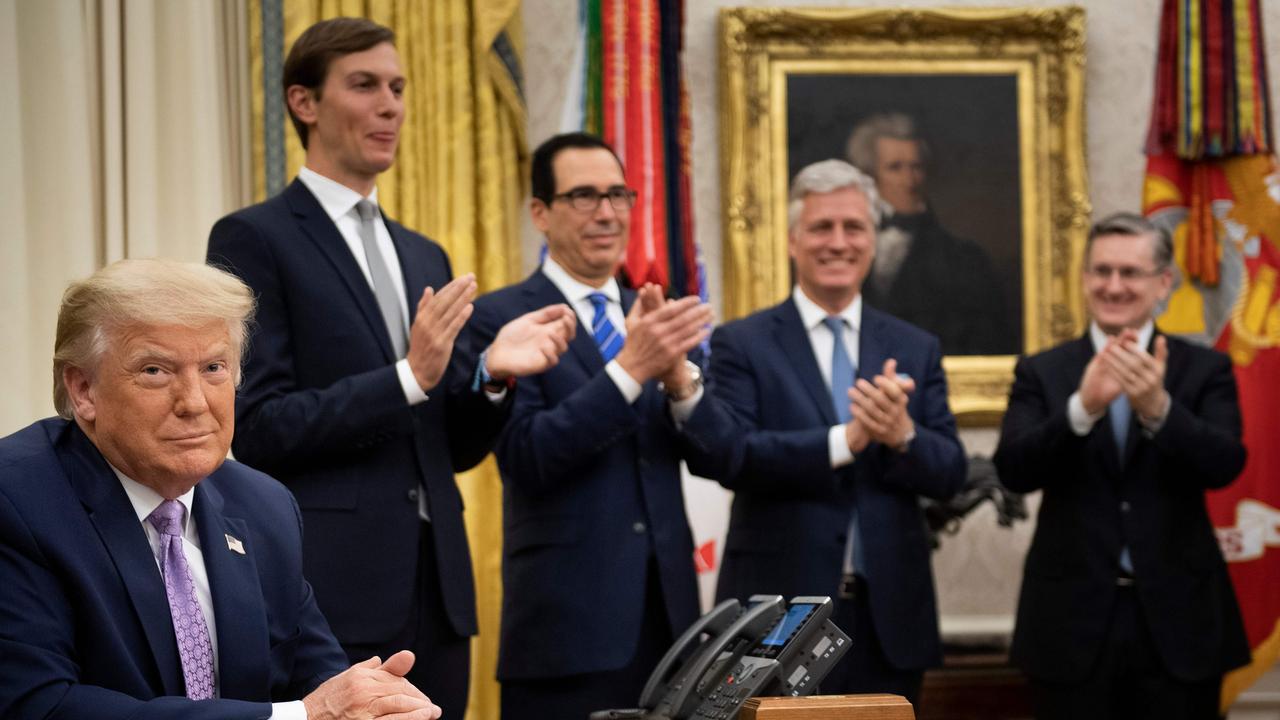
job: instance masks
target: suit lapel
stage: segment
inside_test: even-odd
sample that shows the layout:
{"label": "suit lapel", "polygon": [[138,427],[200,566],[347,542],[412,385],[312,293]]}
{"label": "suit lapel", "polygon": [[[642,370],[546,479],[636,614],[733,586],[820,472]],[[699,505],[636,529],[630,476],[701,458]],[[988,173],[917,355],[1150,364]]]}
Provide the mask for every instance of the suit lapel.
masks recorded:
{"label": "suit lapel", "polygon": [[[570,343],[570,350],[577,359],[588,375],[592,376],[604,369],[604,360],[589,328],[585,327],[579,318],[577,331],[574,338]],[[528,309],[535,310],[550,305],[560,303],[571,305],[568,300],[539,268],[530,277],[525,283],[524,293],[528,299]],[[623,298],[624,312],[627,307],[625,293]]]}
{"label": "suit lapel", "polygon": [[[262,595],[253,553],[256,549],[251,541],[247,526],[243,519],[223,516],[223,499],[215,484],[207,479],[196,486],[193,507],[209,582],[218,639],[220,692],[225,697],[269,697],[269,638]],[[238,542],[243,553],[232,550],[233,540]]]}
{"label": "suit lapel", "polygon": [[793,369],[797,378],[817,407],[825,423],[835,425],[837,421],[829,388],[823,379],[813,352],[808,332],[804,326],[793,299],[788,299],[774,309],[773,313],[776,330],[774,338],[780,349],[779,357],[790,358],[789,366]]}
{"label": "suit lapel", "polygon": [[394,361],[391,343],[373,292],[346,242],[314,196],[301,181],[295,179],[285,190],[284,197],[304,233],[328,259],[342,279],[345,286],[364,316],[388,362]]}
{"label": "suit lapel", "polygon": [[885,362],[890,356],[891,351],[889,334],[883,329],[883,321],[879,312],[867,305],[864,300],[862,308],[862,317],[858,340],[858,366],[856,370],[856,377],[870,381],[882,370]]}
{"label": "suit lapel", "polygon": [[80,500],[87,509],[89,517],[113,561],[132,604],[156,664],[163,695],[184,695],[185,689],[165,586],[154,555],[135,511],[118,479],[99,452],[75,424],[70,423],[59,442],[65,451],[57,453],[62,466]]}
{"label": "suit lapel", "polygon": [[418,263],[421,248],[417,247],[419,241],[413,237],[403,228],[383,215],[384,223],[391,237],[399,262],[403,283],[407,297],[408,321],[411,327],[416,314],[418,302],[426,288],[429,275],[426,269],[415,270],[413,266]]}

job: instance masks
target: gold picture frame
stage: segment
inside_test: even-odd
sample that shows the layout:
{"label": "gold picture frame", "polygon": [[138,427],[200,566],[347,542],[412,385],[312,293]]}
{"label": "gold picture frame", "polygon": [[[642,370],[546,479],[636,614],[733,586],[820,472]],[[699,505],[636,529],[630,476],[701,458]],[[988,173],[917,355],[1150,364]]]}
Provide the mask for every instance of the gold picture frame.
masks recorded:
{"label": "gold picture frame", "polygon": [[[788,86],[803,77],[850,79],[891,77],[926,82],[985,77],[1007,84],[1017,153],[1009,151],[1019,199],[1014,203],[1013,280],[1019,284],[1021,352],[1031,353],[1077,335],[1084,326],[1083,301],[1077,272],[1090,217],[1084,153],[1084,10],[1072,6],[1029,9],[811,9],[725,8],[719,14],[720,110],[725,320],[733,319],[783,300],[792,283],[786,244],[786,199],[789,179]],[[1005,408],[1015,354],[945,356],[951,408],[964,425],[995,423]],[[832,105],[855,106],[858,97],[832,96]],[[843,155],[841,145],[830,156]]]}

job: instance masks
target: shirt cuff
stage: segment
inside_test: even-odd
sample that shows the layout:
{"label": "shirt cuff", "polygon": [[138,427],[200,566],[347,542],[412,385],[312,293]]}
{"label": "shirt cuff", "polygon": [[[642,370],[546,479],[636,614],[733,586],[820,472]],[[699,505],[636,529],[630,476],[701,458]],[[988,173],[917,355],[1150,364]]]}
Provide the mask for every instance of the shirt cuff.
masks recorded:
{"label": "shirt cuff", "polygon": [[610,361],[605,367],[606,372],[612,380],[628,404],[633,403],[641,396],[643,387],[625,371],[615,359]]}
{"label": "shirt cuff", "polygon": [[855,458],[849,447],[844,424],[831,426],[828,437],[829,455],[832,469],[837,469],[853,463]]}
{"label": "shirt cuff", "polygon": [[407,401],[410,406],[417,405],[428,400],[428,396],[418,383],[409,365],[407,358],[398,361],[395,366],[398,377]]}
{"label": "shirt cuff", "polygon": [[1074,434],[1082,437],[1088,434],[1096,423],[1103,415],[1105,411],[1092,415],[1087,413],[1078,391],[1069,396],[1067,411],[1069,424]]}
{"label": "shirt cuff", "polygon": [[677,427],[682,426],[691,416],[695,410],[698,403],[703,396],[704,388],[699,385],[690,397],[679,400],[669,400],[671,416]]}
{"label": "shirt cuff", "polygon": [[300,699],[296,701],[282,702],[272,703],[272,713],[269,720],[307,720],[308,716],[304,704]]}

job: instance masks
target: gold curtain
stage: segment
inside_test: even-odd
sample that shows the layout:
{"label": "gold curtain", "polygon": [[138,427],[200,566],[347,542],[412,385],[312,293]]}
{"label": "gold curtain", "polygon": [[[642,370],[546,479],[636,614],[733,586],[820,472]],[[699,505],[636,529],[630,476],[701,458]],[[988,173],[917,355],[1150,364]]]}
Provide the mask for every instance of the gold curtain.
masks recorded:
{"label": "gold curtain", "polygon": [[[475,272],[481,293],[514,283],[520,270],[520,211],[527,190],[528,164],[525,109],[518,87],[493,47],[501,34],[513,57],[521,58],[522,38],[518,0],[283,0],[283,45],[285,53],[305,28],[322,19],[339,16],[363,16],[393,29],[406,79],[406,118],[395,165],[378,178],[379,201],[391,217],[439,242],[450,256],[455,274]],[[457,477],[466,505],[466,521],[475,569],[480,633],[473,643],[468,718],[493,718],[499,715],[498,687],[495,676],[501,591],[501,485],[491,457],[475,469]],[[264,189],[262,167],[262,4],[282,0],[251,0],[251,37],[253,48],[256,183]],[[304,161],[304,152],[285,116],[287,178],[292,178]]]}

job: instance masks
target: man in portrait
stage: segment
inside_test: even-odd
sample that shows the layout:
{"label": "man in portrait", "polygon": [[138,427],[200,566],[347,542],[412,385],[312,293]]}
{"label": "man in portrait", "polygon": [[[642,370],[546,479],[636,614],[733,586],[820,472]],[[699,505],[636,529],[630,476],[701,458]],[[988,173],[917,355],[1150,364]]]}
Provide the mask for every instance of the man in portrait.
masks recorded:
{"label": "man in portrait", "polygon": [[732,410],[739,427],[731,453],[690,458],[691,472],[715,479],[734,493],[717,597],[745,600],[755,593],[832,596],[835,600],[834,622],[856,639],[847,655],[821,685],[824,693],[889,692],[917,701],[924,670],[942,661],[928,537],[920,497],[945,500],[960,489],[967,467],[948,404],[941,346],[935,336],[873,307],[864,297],[863,286],[876,256],[877,192],[872,179],[842,160],[827,160],[804,167],[792,181],[788,211],[788,248],[797,281],[790,297],[780,304],[717,328],[712,337],[710,374],[715,394]]}
{"label": "man in portrait", "polygon": [[946,355],[982,355],[1015,353],[1019,350],[1007,310],[1005,289],[993,269],[988,255],[977,243],[951,234],[944,228],[927,201],[925,187],[930,150],[911,117],[902,113],[874,114],[858,124],[847,139],[848,161],[873,178],[885,209],[877,235],[877,255],[862,291],[868,303],[913,324],[938,337]]}
{"label": "man in portrait", "polygon": [[625,256],[635,192],[628,187],[621,163],[608,145],[592,134],[572,133],[552,137],[535,150],[532,163],[531,219],[546,238],[548,253],[540,267],[525,281],[477,299],[473,325],[482,344],[510,318],[567,302],[581,325],[559,364],[518,383],[511,418],[495,449],[503,481],[503,599],[498,669],[503,720],[583,718],[596,709],[634,707],[647,678],[676,636],[699,616],[692,540],[682,495],[680,459],[696,452],[716,453],[734,429],[722,406],[703,389],[700,367],[685,358],[706,336],[712,310],[695,296],[666,302],[655,284],[634,291],[620,286],[615,277]]}
{"label": "man in portrait", "polygon": [[156,260],[122,260],[67,289],[58,318],[53,367],[53,398],[60,417],[39,421],[0,441],[0,714],[6,718],[116,719],[367,718],[388,714],[419,720],[438,718],[441,711],[404,678],[414,663],[412,653],[366,658],[352,667],[331,633],[303,574],[301,517],[292,495],[272,478],[226,458],[235,426],[233,407],[253,304],[252,291],[235,277],[205,265]]}
{"label": "man in portrait", "polygon": [[404,117],[405,78],[391,30],[364,19],[338,18],[314,24],[297,39],[284,63],[282,84],[289,113],[307,154],[297,179],[274,198],[224,217],[211,230],[207,259],[243,278],[259,299],[258,321],[246,355],[245,380],[236,408],[239,429],[233,447],[238,460],[278,477],[294,492],[307,524],[304,560],[320,606],[351,659],[409,648],[420,658],[409,678],[454,717],[464,715],[468,688],[470,636],[477,632],[473,574],[455,475],[485,458],[510,410],[510,387],[515,377],[552,365],[573,333],[572,310],[559,305],[517,319],[494,334],[491,345],[474,351],[455,341],[471,313],[477,283],[471,273],[455,278],[442,247],[386,217],[378,206],[376,179],[393,164]]}
{"label": "man in portrait", "polygon": [[1205,504],[1205,492],[1231,484],[1243,468],[1246,456],[1232,365],[1227,355],[1162,334],[1152,321],[1173,284],[1173,250],[1169,236],[1140,216],[1122,213],[1098,221],[1089,232],[1081,278],[1091,320],[1085,335],[1018,362],[995,459],[1001,482],[1016,492],[1044,491],[1035,533],[1027,558],[1010,659],[1030,677],[1038,718],[1126,717],[1217,718],[1222,674],[1249,661],[1250,653],[1233,589]]}

